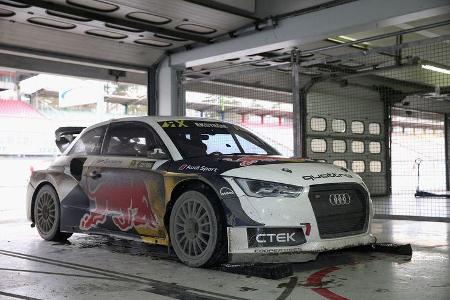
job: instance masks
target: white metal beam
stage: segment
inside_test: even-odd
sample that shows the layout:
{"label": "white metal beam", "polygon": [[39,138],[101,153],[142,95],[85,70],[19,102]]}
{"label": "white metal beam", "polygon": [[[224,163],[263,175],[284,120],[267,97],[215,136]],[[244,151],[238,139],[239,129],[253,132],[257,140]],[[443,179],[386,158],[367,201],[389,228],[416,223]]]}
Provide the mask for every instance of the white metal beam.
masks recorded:
{"label": "white metal beam", "polygon": [[156,49],[140,45],[122,44],[115,40],[94,37],[87,35],[83,35],[26,24],[9,22],[7,19],[0,19],[0,53],[4,53],[24,56],[29,57],[39,57],[51,60],[76,63],[93,66],[98,65],[105,66],[109,64],[109,67],[124,70],[141,68],[145,73],[145,68],[152,65],[163,55],[164,51],[160,49]]}
{"label": "white metal beam", "polygon": [[[104,68],[71,63],[41,59],[30,57],[19,56],[1,53],[0,50],[0,67],[10,69],[36,73],[44,73],[64,75],[111,81],[116,81],[116,78],[109,73],[110,68],[102,67]],[[129,71],[125,71],[125,76],[118,78],[119,82],[147,85],[147,72],[135,72]]]}
{"label": "white metal beam", "polygon": [[178,115],[182,114],[181,110],[179,106],[184,105],[181,100],[178,94],[178,87],[177,76],[175,68],[170,67],[170,57],[165,57],[161,62],[158,67],[157,72],[157,88],[158,115],[167,116],[174,115]]}
{"label": "white metal beam", "polygon": [[273,50],[281,48],[296,46],[320,40],[332,36],[365,31],[377,28],[390,26],[425,18],[442,15],[450,12],[450,5],[448,0],[364,0],[359,0],[323,10],[281,20],[276,28],[255,33],[187,51],[173,54],[171,58],[171,66],[184,67],[190,67]]}

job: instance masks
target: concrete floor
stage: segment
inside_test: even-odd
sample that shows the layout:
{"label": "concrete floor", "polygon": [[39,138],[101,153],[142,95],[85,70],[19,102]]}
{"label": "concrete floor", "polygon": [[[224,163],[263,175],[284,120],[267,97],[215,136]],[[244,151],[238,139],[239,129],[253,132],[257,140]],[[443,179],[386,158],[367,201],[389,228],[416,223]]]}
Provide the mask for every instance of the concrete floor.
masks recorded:
{"label": "concrete floor", "polygon": [[413,258],[383,253],[344,251],[323,254],[314,262],[294,265],[294,276],[278,280],[272,280],[205,269],[192,269],[167,256],[165,249],[138,243],[96,236],[74,235],[67,244],[42,241],[36,231],[23,222],[11,222],[0,224],[0,299],[206,299],[375,299],[450,299],[450,283],[449,240],[450,224],[443,223],[381,220],[376,220],[372,230],[381,242],[413,243]]}
{"label": "concrete floor", "polygon": [[[404,216],[412,216],[424,219],[428,218],[429,220],[438,219],[444,220],[450,223],[450,198],[440,197],[414,197],[414,190],[407,193],[394,193],[393,195],[386,197],[372,197],[372,200],[375,213],[379,215],[384,215],[391,216],[389,215]],[[445,195],[447,191],[439,191],[436,193]]]}

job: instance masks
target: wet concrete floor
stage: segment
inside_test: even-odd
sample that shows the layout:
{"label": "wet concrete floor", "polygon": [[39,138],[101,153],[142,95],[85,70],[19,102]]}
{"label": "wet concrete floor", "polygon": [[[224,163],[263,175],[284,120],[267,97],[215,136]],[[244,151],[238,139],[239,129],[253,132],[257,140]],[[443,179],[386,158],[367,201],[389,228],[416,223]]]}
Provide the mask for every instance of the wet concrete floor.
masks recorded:
{"label": "wet concrete floor", "polygon": [[28,223],[21,222],[0,224],[0,299],[192,299],[208,300],[223,299],[427,299],[450,299],[449,223],[379,220],[374,220],[373,232],[381,242],[411,243],[413,247],[413,257],[385,253],[348,250],[321,254],[316,261],[292,265],[293,272],[291,276],[276,280],[222,271],[217,269],[192,269],[178,262],[176,258],[168,253],[166,248],[107,237],[75,234],[65,243],[44,242]]}

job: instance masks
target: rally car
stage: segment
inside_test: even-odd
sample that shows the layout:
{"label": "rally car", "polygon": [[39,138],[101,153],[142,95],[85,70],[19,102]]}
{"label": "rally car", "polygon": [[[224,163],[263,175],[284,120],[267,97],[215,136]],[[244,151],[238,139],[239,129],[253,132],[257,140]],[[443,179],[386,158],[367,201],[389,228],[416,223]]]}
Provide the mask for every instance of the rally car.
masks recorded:
{"label": "rally car", "polygon": [[27,216],[44,240],[60,240],[69,238],[72,233],[102,234],[169,246],[183,263],[193,267],[208,266],[224,262],[245,263],[301,262],[315,259],[320,252],[374,243],[374,238],[370,232],[370,224],[373,217],[371,200],[366,186],[358,175],[344,168],[308,159],[283,157],[271,146],[250,132],[236,125],[202,118],[145,117],[119,119],[103,122],[87,128],[73,127],[61,127],[55,132],[57,145],[63,152],[48,169],[32,172],[27,193]]}

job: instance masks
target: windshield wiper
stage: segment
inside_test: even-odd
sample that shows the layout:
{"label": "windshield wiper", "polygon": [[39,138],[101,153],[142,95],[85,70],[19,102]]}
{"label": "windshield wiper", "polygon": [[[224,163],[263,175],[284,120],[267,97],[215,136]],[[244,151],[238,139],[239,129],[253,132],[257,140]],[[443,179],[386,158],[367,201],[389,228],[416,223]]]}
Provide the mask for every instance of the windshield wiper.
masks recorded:
{"label": "windshield wiper", "polygon": [[[256,153],[231,153],[229,154],[225,154],[228,155],[259,155]],[[262,155],[264,155],[263,153]]]}
{"label": "windshield wiper", "polygon": [[270,154],[247,153],[242,153],[238,152],[234,153],[227,153],[225,154],[221,153],[221,154],[213,152],[212,153],[204,155],[195,156],[183,157],[185,159],[193,159],[198,158],[209,157],[214,156],[212,157],[230,156],[242,156],[257,155],[261,155],[265,156]]}

